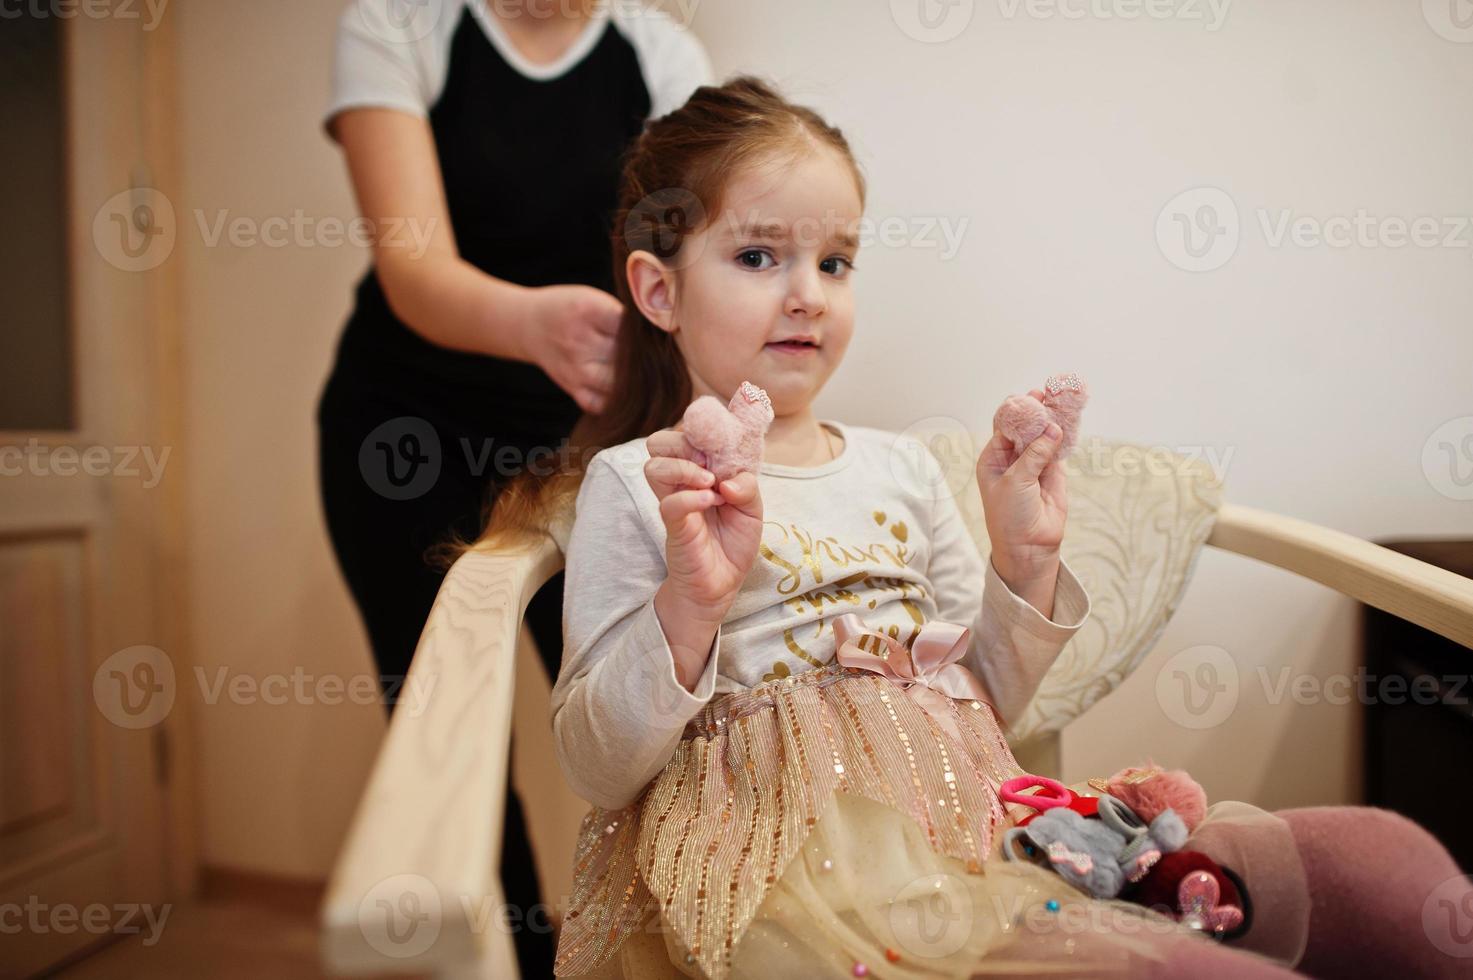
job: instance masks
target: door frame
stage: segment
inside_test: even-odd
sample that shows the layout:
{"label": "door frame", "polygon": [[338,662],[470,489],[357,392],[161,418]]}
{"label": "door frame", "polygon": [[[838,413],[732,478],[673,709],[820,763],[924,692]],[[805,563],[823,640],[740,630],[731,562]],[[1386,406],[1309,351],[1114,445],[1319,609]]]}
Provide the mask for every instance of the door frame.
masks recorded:
{"label": "door frame", "polygon": [[[67,626],[79,631],[80,663],[56,668],[72,672],[62,684],[83,683],[85,691],[62,688],[78,712],[70,736],[79,743],[73,757],[90,764],[72,777],[88,783],[91,826],[58,837],[54,847],[25,855],[0,873],[0,903],[34,896],[55,905],[93,902],[171,905],[197,894],[198,856],[189,698],[180,695],[191,668],[186,601],[184,411],[181,305],[182,257],[178,251],[147,271],[124,270],[109,262],[94,236],[94,221],[114,195],[151,188],[177,201],[181,196],[175,139],[175,16],[165,15],[150,29],[120,17],[59,17],[63,84],[68,328],[71,334],[72,428],[66,431],[0,431],[0,445],[37,446],[42,451],[126,446],[172,447],[161,480],[151,488],[113,473],[101,476],[21,475],[0,480],[0,543],[27,549],[53,540],[63,546],[81,621]],[[107,721],[92,690],[94,676],[114,651],[145,644],[166,651],[176,677],[174,703],[160,722],[130,731]],[[124,934],[42,929],[6,937],[8,966],[28,973],[74,959]]]}

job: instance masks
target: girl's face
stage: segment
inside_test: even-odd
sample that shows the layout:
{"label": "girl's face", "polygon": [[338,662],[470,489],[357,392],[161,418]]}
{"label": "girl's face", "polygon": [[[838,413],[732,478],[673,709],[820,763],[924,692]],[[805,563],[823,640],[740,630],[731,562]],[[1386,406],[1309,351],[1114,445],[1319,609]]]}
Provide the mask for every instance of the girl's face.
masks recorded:
{"label": "girl's face", "polygon": [[767,390],[777,416],[806,410],[841,361],[853,333],[854,309],[851,277],[863,209],[851,170],[837,152],[820,146],[800,157],[755,168],[732,179],[727,188],[722,211],[684,242],[671,270],[665,269],[656,284],[652,270],[639,275],[631,262],[631,284],[642,309],[655,325],[673,331],[692,377],[694,392],[728,399],[745,379]]}

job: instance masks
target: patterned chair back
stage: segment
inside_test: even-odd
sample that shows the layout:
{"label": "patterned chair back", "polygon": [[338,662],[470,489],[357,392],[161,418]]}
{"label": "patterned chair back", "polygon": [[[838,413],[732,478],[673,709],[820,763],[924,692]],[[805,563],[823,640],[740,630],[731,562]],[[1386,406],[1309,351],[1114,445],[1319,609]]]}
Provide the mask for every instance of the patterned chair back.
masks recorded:
{"label": "patterned chair back", "polygon": [[[1064,649],[1013,734],[1017,743],[1058,731],[1119,685],[1152,649],[1178,605],[1215,520],[1222,498],[1222,484],[1205,460],[1193,460],[1167,449],[1085,437],[1064,464],[1069,485],[1069,514],[1061,551],[1091,597],[1091,617]],[[974,475],[970,484],[956,499],[985,561],[991,552]]]}

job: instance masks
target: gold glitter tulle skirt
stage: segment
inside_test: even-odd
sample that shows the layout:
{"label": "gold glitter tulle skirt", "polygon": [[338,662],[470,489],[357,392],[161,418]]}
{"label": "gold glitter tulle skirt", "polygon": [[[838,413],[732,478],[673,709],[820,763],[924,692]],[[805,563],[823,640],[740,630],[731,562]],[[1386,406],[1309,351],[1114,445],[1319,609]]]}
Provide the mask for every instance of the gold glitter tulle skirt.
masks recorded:
{"label": "gold glitter tulle skirt", "polygon": [[[593,808],[584,819],[575,855],[574,884],[559,937],[556,976],[596,978],[818,978],[837,977],[930,978],[1043,972],[1086,976],[1131,972],[1165,959],[1176,942],[1210,942],[1158,914],[1126,902],[1091,899],[1045,867],[1001,858],[1001,833],[1031,809],[1003,804],[996,794],[1000,782],[1022,773],[987,703],[946,699],[947,715],[939,718],[893,682],[871,673],[833,665],[713,699],[689,725],[670,762],[637,801],[620,811]],[[1291,966],[1303,952],[1309,904],[1302,867],[1285,821],[1245,803],[1218,803],[1187,844],[1242,873],[1255,907],[1253,949]],[[1261,889],[1252,868],[1272,869]]]}

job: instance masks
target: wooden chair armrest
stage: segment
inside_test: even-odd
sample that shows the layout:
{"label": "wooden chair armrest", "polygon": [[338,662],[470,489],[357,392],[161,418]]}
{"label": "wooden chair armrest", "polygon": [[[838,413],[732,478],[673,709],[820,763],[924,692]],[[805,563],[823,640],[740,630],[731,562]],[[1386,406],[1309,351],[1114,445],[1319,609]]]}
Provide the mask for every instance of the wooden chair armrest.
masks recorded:
{"label": "wooden chair armrest", "polygon": [[1219,511],[1207,545],[1255,558],[1299,574],[1473,649],[1473,580],[1341,531],[1286,516],[1239,505],[1224,504]]}
{"label": "wooden chair armrest", "polygon": [[421,636],[400,699],[332,875],[321,911],[323,965],[344,974],[464,970],[478,964],[488,976],[517,976],[512,937],[496,917],[503,904],[499,866],[512,719],[516,646],[523,616],[531,597],[562,567],[562,555],[552,538],[547,537],[522,549],[467,553],[456,561],[443,582]]}

